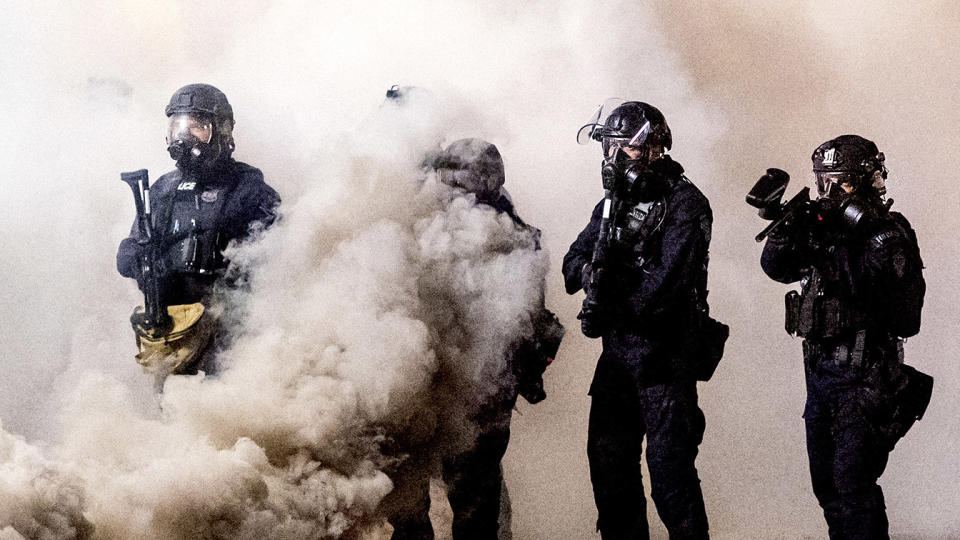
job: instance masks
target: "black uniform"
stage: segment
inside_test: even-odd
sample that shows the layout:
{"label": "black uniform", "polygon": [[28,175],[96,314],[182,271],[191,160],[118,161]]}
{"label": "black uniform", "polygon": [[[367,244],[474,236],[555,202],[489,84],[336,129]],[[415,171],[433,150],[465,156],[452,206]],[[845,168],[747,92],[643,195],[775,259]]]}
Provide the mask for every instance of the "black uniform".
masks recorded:
{"label": "black uniform", "polygon": [[[213,285],[222,276],[226,263],[221,253],[229,241],[245,239],[255,222],[268,227],[274,220],[280,199],[276,191],[266,184],[259,169],[229,158],[219,161],[215,168],[198,173],[185,173],[178,169],[163,175],[152,185],[150,190],[154,229],[161,247],[156,269],[160,278],[160,293],[162,305],[185,304],[204,301],[212,291]],[[140,281],[138,230],[135,222],[130,236],[121,242],[117,254],[117,267],[120,274]],[[201,366],[209,373],[212,366]]]}
{"label": "black uniform", "polygon": [[[655,166],[666,175],[670,186],[666,197],[650,206],[625,202],[626,210],[619,212],[608,275],[613,281],[602,309],[609,322],[602,336],[603,348],[590,389],[592,400],[588,438],[588,455],[598,514],[598,527],[604,539],[649,538],[640,465],[642,442],[645,435],[653,498],[661,518],[673,538],[706,538],[708,527],[695,461],[705,426],[704,417],[697,403],[696,381],[681,351],[698,295],[705,292],[712,213],[706,197],[682,175],[683,167],[665,156]],[[573,294],[582,288],[584,265],[590,262],[600,223],[603,202],[597,205],[589,222],[564,257],[563,270],[567,292]]]}
{"label": "black uniform", "polygon": [[813,490],[825,515],[831,539],[865,539],[886,538],[888,527],[882,490],[876,483],[886,465],[889,452],[904,431],[897,409],[900,393],[916,371],[903,364],[903,338],[918,333],[925,286],[916,235],[902,214],[886,211],[878,202],[872,203],[880,217],[853,230],[841,228],[821,237],[819,242],[811,243],[795,230],[769,236],[760,261],[767,276],[784,284],[801,280],[801,293],[788,293],[787,330],[804,338],[803,346],[807,391],[805,413],[807,444]]}

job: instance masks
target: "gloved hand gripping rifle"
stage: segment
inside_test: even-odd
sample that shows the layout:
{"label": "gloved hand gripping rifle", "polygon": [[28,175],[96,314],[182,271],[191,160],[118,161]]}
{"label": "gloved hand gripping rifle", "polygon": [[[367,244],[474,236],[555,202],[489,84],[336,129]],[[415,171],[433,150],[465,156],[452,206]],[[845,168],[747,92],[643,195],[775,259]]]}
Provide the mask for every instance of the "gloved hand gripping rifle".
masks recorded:
{"label": "gloved hand gripping rifle", "polygon": [[148,172],[145,168],[137,171],[120,173],[122,180],[130,186],[132,190],[137,213],[139,256],[142,286],[144,294],[144,312],[136,311],[131,317],[131,322],[135,328],[139,326],[154,335],[162,335],[168,333],[173,323],[160,299],[160,286],[155,264],[159,257],[159,250],[153,229],[150,202]]}

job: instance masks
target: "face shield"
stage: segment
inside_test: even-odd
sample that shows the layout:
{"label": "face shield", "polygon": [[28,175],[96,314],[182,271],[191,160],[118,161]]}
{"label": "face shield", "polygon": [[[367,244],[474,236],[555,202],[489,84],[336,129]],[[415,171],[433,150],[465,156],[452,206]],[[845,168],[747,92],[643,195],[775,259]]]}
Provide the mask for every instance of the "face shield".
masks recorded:
{"label": "face shield", "polygon": [[601,141],[603,128],[610,113],[626,101],[621,98],[608,98],[596,108],[589,118],[587,123],[578,130],[577,137],[577,143],[584,146],[592,141]]}
{"label": "face shield", "polygon": [[222,153],[219,145],[213,145],[213,123],[211,118],[182,113],[170,116],[166,138],[170,157],[177,162],[177,167],[184,170],[195,171],[211,167]]}
{"label": "face shield", "polygon": [[449,186],[462,189],[467,192],[475,194],[481,199],[488,198],[497,192],[502,184],[497,182],[492,178],[486,177],[475,170],[469,169],[440,169],[438,172],[441,182]]}
{"label": "face shield", "polygon": [[213,132],[213,125],[210,119],[199,117],[186,113],[175,114],[170,116],[167,130],[166,139],[168,146],[172,145],[178,141],[185,143],[190,146],[200,143],[209,144],[212,138]]}

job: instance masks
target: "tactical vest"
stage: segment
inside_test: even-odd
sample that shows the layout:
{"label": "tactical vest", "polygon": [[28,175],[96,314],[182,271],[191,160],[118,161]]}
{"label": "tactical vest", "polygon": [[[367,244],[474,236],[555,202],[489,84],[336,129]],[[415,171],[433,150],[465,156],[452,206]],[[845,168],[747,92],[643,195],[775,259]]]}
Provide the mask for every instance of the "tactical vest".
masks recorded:
{"label": "tactical vest", "polygon": [[[849,337],[870,329],[873,319],[859,299],[861,294],[858,286],[862,269],[859,254],[852,252],[849,243],[841,242],[827,248],[825,256],[820,256],[801,281],[801,290],[788,292],[785,299],[785,328],[788,333],[815,340]],[[897,230],[888,228],[864,241],[866,246],[880,247],[889,237],[906,234],[916,247],[915,237],[891,213],[886,218]]]}
{"label": "tactical vest", "polygon": [[617,220],[614,227],[612,241],[616,261],[618,266],[629,271],[640,271],[657,253],[661,236],[657,233],[665,218],[665,204],[662,199],[657,201],[648,203],[639,202],[625,207],[618,213]]}
{"label": "tactical vest", "polygon": [[801,292],[791,291],[787,293],[785,300],[786,307],[785,328],[788,333],[815,340],[848,336],[866,327],[867,315],[856,304],[853,298],[852,277],[849,273],[849,256],[841,256],[832,259],[824,268],[812,267],[808,275],[801,281]]}
{"label": "tactical vest", "polygon": [[178,185],[173,196],[164,241],[168,247],[165,256],[166,271],[187,274],[212,274],[222,267],[223,262],[220,227],[223,207],[230,190],[229,186],[205,186],[186,176]]}

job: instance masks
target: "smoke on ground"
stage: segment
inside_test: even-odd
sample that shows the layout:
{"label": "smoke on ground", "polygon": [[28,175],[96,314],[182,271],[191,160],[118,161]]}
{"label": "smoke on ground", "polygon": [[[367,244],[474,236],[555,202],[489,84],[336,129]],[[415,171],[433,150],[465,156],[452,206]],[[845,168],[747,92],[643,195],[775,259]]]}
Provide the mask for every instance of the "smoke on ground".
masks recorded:
{"label": "smoke on ground", "polygon": [[[3,328],[0,368],[0,537],[65,537],[95,528],[98,538],[182,537],[204,529],[212,535],[305,535],[362,521],[390,485],[383,476],[382,426],[418,421],[420,390],[440,363],[457,356],[467,368],[492,359],[506,339],[491,328],[517,328],[528,298],[514,294],[538,279],[546,263],[531,250],[506,252],[501,246],[526,242],[504,220],[474,209],[419,172],[416,161],[440,139],[480,136],[496,144],[505,158],[507,186],[525,220],[541,228],[550,264],[548,304],[570,329],[558,359],[547,373],[548,400],[534,408],[521,403],[505,465],[517,538],[590,538],[596,524],[585,456],[587,386],[600,345],[577,334],[579,298],[562,296],[558,261],[600,197],[598,148],[576,146],[573,136],[597,103],[610,96],[643,99],[664,111],[675,137],[672,153],[711,200],[715,216],[710,297],[714,315],[733,327],[724,364],[700,392],[708,425],[698,462],[714,538],[820,537],[826,532],[807,479],[802,423],[803,389],[799,347],[780,327],[782,287],[762,277],[752,236],[763,224],[742,201],[752,182],[770,165],[791,171],[795,186],[809,181],[809,154],[817,144],[845,132],[874,139],[888,157],[890,194],[918,230],[929,286],[923,331],[907,345],[907,361],[938,378],[929,413],[893,452],[883,483],[893,534],[947,538],[960,532],[955,485],[958,382],[955,306],[960,295],[949,268],[957,259],[958,191],[944,166],[957,154],[957,8],[947,1],[905,6],[894,2],[708,3],[647,6],[632,2],[503,4],[428,1],[410,3],[143,3],[130,0],[69,6],[54,2],[12,2],[0,24],[0,96],[8,129],[0,131],[3,195],[0,199],[0,318]],[[133,217],[130,195],[117,172],[147,167],[155,177],[172,165],[163,151],[163,106],[174,88],[202,80],[224,89],[237,111],[237,158],[261,168],[285,200],[283,223],[232,255],[253,267],[249,294],[230,299],[245,316],[219,380],[171,379],[161,414],[133,358],[128,312],[140,300],[135,284],[116,275],[112,258]],[[419,114],[389,121],[377,107],[393,83],[422,85],[443,101],[433,124]],[[446,340],[452,323],[473,328],[467,344]],[[654,518],[654,538],[666,535]]]}

